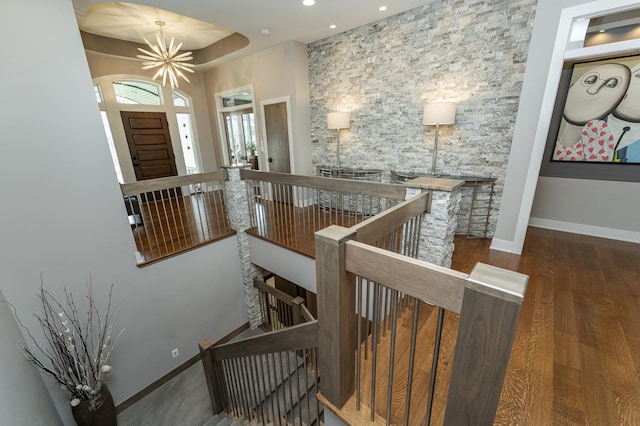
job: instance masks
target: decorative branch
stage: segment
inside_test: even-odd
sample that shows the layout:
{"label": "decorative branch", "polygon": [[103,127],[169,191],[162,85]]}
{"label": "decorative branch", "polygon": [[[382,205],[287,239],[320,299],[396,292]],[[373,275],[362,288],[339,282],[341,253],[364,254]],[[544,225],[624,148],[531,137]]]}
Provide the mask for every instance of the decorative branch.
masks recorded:
{"label": "decorative branch", "polygon": [[32,344],[33,350],[24,345],[19,346],[28,361],[38,369],[55,380],[69,393],[72,405],[76,405],[81,401],[90,401],[93,409],[97,408],[98,400],[97,395],[111,366],[106,363],[123,329],[113,338],[111,334],[114,320],[111,309],[113,285],[110,287],[104,319],[100,314],[94,300],[91,282],[87,283],[87,310],[82,315],[71,293],[64,288],[64,298],[60,301],[45,289],[42,281],[38,295],[42,306],[42,312],[34,315],[42,330],[46,347],[37,341],[30,331],[21,321],[14,306],[6,302],[12,309],[19,324],[25,331]]}

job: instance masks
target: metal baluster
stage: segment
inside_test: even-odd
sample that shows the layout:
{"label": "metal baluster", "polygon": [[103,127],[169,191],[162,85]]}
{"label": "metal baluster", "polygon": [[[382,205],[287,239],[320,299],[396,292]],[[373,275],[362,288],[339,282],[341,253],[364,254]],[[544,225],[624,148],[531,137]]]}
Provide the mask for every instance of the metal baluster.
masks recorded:
{"label": "metal baluster", "polygon": [[438,306],[438,318],[435,342],[434,345],[434,349],[430,382],[428,402],[427,409],[425,425],[429,426],[432,409],[434,394],[437,369],[439,354],[444,313],[444,309]]}
{"label": "metal baluster", "polygon": [[259,389],[258,388],[259,383],[257,379],[255,368],[255,361],[254,356],[250,356],[246,359],[248,360],[249,368],[252,380],[252,387],[254,398],[254,402],[253,406],[257,417],[259,415],[261,419],[263,418],[262,413],[262,408]]}
{"label": "metal baluster", "polygon": [[397,313],[397,302],[398,293],[394,290],[392,294],[393,301],[392,302],[391,337],[390,350],[389,371],[387,397],[387,411],[386,422],[387,426],[390,424],[392,394],[393,390],[393,385],[395,361],[395,349],[396,335]]}
{"label": "metal baluster", "polygon": [[380,291],[378,283],[374,283],[373,329],[372,334],[372,362],[371,385],[371,396],[370,407],[371,411],[370,420],[373,421],[375,413],[375,398],[376,376],[377,349],[378,337],[378,320]]}
{"label": "metal baluster", "polygon": [[[263,359],[266,365],[267,373],[267,379],[269,384],[268,393],[271,401],[273,420],[280,416],[276,414],[276,405],[274,399],[274,393],[275,391],[272,379],[270,363],[269,354],[265,354]],[[274,372],[274,378],[276,373]]]}
{"label": "metal baluster", "polygon": [[369,281],[365,279],[362,284],[366,284],[366,298],[365,307],[366,327],[365,346],[365,350],[364,359],[368,361],[368,344],[369,338],[370,320],[370,288]]}
{"label": "metal baluster", "polygon": [[236,363],[237,359],[230,359],[229,362],[231,370],[233,377],[235,392],[235,397],[237,402],[236,406],[238,411],[238,415],[244,415],[244,402],[242,396],[242,392],[239,378]]}
{"label": "metal baluster", "polygon": [[[255,355],[252,357],[253,367],[255,372],[256,380],[256,386],[258,394],[258,405],[262,424],[265,424],[265,409],[264,411],[265,404],[266,392],[264,392],[264,381],[263,374],[260,363],[260,355]],[[268,408],[267,410],[267,420],[268,418]]]}
{"label": "metal baluster", "polygon": [[416,297],[414,300],[414,308],[411,339],[410,350],[409,366],[407,384],[407,388],[404,419],[404,426],[407,426],[409,418],[410,412],[410,407],[412,392],[412,384],[414,364],[416,344],[417,337],[417,333],[419,310],[419,301]]}
{"label": "metal baluster", "polygon": [[307,349],[303,349],[303,363],[305,383],[305,388],[306,400],[308,420],[307,425],[311,426],[312,420],[311,421],[310,401],[311,395],[309,394],[310,390],[308,373],[309,375],[308,362],[308,358]]}
{"label": "metal baluster", "polygon": [[[276,366],[276,357],[277,353],[272,353],[272,363],[274,374],[274,380],[275,384],[274,391],[276,399],[276,403],[278,415],[278,423],[281,424],[282,418],[280,407],[280,385],[278,382],[278,371],[282,369]],[[282,371],[281,376],[282,378]]]}
{"label": "metal baluster", "polygon": [[356,308],[356,315],[358,320],[357,327],[357,345],[356,368],[356,410],[360,411],[360,399],[361,365],[361,350],[362,340],[361,336],[362,320],[362,281],[359,275],[356,278],[356,297],[357,301]]}
{"label": "metal baluster", "polygon": [[235,393],[233,387],[233,382],[231,377],[227,360],[221,360],[221,365],[224,376],[225,375],[229,397],[229,405],[227,408],[227,412],[230,413],[233,409],[233,414],[237,414],[235,399]]}
{"label": "metal baluster", "polygon": [[[313,372],[315,383],[316,393],[320,392],[319,375],[317,359],[317,349],[312,347],[312,354]],[[316,402],[316,407],[318,415],[318,426],[320,423],[320,403],[318,398],[315,398]]]}

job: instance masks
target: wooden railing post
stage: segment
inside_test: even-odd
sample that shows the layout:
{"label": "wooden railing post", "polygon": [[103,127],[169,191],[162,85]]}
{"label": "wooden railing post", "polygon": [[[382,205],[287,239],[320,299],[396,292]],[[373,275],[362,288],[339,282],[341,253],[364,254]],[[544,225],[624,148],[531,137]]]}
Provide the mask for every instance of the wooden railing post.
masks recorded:
{"label": "wooden railing post", "polygon": [[334,225],[315,233],[316,278],[318,299],[319,342],[318,361],[322,379],[322,395],[336,407],[342,407],[355,391],[355,362],[357,321],[355,313],[355,277],[345,269],[346,254],[346,242],[356,237],[354,231]]}
{"label": "wooden railing post", "polygon": [[219,382],[221,379],[215,366],[211,350],[215,343],[216,342],[210,337],[199,342],[199,348],[210,398],[213,412],[215,414],[220,413],[226,409],[226,405],[224,387],[224,383]]}
{"label": "wooden railing post", "polygon": [[292,317],[293,325],[296,325],[301,323],[304,322],[301,310],[301,306],[305,303],[305,299],[299,296],[292,300]]}
{"label": "wooden railing post", "polygon": [[458,333],[452,369],[444,425],[492,425],[494,420],[505,374],[518,321],[520,310],[528,279],[526,275],[483,264],[479,262],[469,276],[464,292]]}

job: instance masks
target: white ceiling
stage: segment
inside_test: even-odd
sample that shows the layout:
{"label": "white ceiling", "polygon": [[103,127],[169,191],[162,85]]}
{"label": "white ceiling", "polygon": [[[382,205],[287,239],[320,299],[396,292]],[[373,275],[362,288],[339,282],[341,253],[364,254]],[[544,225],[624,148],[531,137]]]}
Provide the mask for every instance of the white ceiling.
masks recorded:
{"label": "white ceiling", "polygon": [[[116,3],[116,7],[103,11],[104,2],[97,0],[72,0],[80,28],[87,32],[125,40],[143,42],[144,37],[154,42],[158,27],[153,23],[158,19],[168,22],[164,30],[167,40],[175,35],[177,41],[184,41],[183,49],[197,49],[227,35],[202,24],[206,23],[221,27],[222,31],[237,32],[247,37],[250,41],[248,46],[209,65],[213,65],[291,40],[308,43],[429,3],[424,0],[317,0],[314,6],[304,6],[301,0],[137,0],[134,4],[150,6],[156,10],[150,14],[131,3]],[[182,15],[178,18],[173,18],[164,11]],[[265,36],[260,33],[265,28],[271,35]],[[387,6],[387,11],[380,11],[379,6]],[[188,18],[196,19],[204,23],[195,23]],[[328,28],[335,23],[336,29]]]}

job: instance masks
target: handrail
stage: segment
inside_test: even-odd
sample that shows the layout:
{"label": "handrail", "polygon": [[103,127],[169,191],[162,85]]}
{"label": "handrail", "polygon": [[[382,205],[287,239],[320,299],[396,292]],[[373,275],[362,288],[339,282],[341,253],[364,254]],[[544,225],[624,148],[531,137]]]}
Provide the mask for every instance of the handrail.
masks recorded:
{"label": "handrail", "polygon": [[463,294],[469,276],[464,273],[435,265],[431,263],[411,258],[379,248],[351,240],[346,243],[346,270],[360,276],[366,277],[372,281],[383,283],[388,287],[399,291],[428,303],[436,305],[459,314],[462,308]]}
{"label": "handrail", "polygon": [[213,360],[221,360],[235,358],[241,356],[249,356],[258,355],[275,352],[290,351],[296,351],[317,346],[318,330],[318,323],[316,319],[312,321],[307,322],[283,329],[238,340],[221,345],[213,347]]}
{"label": "handrail", "polygon": [[356,193],[361,195],[372,196],[397,200],[404,200],[407,187],[403,185],[351,180],[347,179],[321,177],[283,173],[270,172],[242,169],[240,173],[241,178],[245,180],[257,180],[272,183],[302,186],[323,190],[336,191],[347,193]]}
{"label": "handrail", "polygon": [[295,298],[282,291],[275,288],[266,284],[264,281],[259,278],[254,278],[253,281],[254,286],[259,290],[274,296],[280,301],[290,306],[294,305],[293,301]]}
{"label": "handrail", "polygon": [[137,194],[147,192],[162,190],[204,182],[215,181],[222,181],[227,179],[227,175],[225,170],[218,170],[218,171],[179,176],[174,176],[145,180],[135,182],[120,184],[121,191],[124,196]]}
{"label": "handrail", "polygon": [[403,225],[404,223],[425,212],[430,212],[431,204],[431,192],[425,192],[406,201],[388,209],[381,213],[349,228],[356,232],[356,240],[362,242],[369,244],[373,244],[391,230],[395,229]]}

